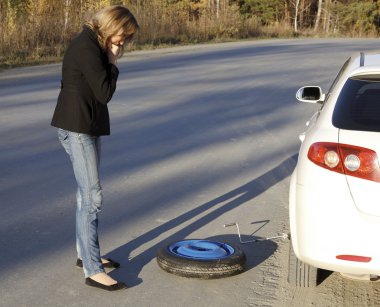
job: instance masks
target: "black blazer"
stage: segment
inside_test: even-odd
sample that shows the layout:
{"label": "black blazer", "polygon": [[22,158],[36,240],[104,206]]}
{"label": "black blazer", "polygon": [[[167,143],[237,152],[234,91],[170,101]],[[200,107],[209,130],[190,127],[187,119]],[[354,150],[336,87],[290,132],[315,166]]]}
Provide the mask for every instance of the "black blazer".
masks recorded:
{"label": "black blazer", "polygon": [[107,104],[111,99],[116,88],[116,84],[119,72],[115,65],[108,63],[108,58],[106,53],[101,48],[98,42],[96,34],[88,27],[84,26],[83,30],[78,36],[73,39],[65,53],[62,66],[62,76],[61,89],[51,124],[52,126],[73,132],[82,133],[97,136],[110,134],[109,114]]}

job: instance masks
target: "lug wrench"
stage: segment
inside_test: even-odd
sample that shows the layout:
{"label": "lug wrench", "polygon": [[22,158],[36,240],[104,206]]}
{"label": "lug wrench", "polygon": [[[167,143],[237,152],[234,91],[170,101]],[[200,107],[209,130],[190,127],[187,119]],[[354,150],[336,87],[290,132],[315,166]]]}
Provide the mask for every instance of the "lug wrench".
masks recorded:
{"label": "lug wrench", "polygon": [[224,226],[225,228],[233,226],[236,226],[239,238],[240,243],[242,244],[258,242],[263,241],[269,240],[282,238],[284,240],[289,239],[289,235],[285,233],[280,234],[282,235],[258,239],[244,241],[242,240],[238,223],[234,222],[235,223],[224,224]]}

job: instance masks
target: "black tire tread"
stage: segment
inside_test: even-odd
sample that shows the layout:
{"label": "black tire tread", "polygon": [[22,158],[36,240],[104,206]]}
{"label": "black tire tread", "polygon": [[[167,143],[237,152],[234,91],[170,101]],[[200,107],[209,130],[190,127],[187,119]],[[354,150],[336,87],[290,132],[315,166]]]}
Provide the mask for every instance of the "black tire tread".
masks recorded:
{"label": "black tire tread", "polygon": [[234,247],[234,253],[228,257],[215,260],[202,260],[190,259],[176,255],[175,255],[169,251],[168,247],[160,249],[157,255],[157,262],[160,268],[167,272],[177,275],[185,277],[204,279],[215,279],[235,275],[240,273],[244,270],[244,266],[246,259],[245,254],[238,248]]}

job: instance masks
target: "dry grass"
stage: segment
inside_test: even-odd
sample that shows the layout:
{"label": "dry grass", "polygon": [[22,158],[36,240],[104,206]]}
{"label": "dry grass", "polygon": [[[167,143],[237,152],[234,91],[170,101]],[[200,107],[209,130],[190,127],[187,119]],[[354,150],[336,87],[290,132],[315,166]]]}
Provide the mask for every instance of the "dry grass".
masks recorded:
{"label": "dry grass", "polygon": [[[242,39],[269,38],[286,38],[298,36],[319,37],[327,35],[322,33],[317,33],[307,29],[295,35],[290,25],[285,22],[264,26],[253,16],[247,20],[240,15],[238,7],[228,6],[216,16],[214,11],[206,8],[196,11],[190,11],[189,7],[169,6],[163,5],[164,1],[160,0],[144,1],[144,9],[137,5],[138,1],[124,1],[135,15],[139,22],[141,30],[136,41],[135,49],[157,48],[165,46],[237,40]],[[82,7],[78,10],[77,6],[73,5],[66,9],[67,15],[62,7],[63,1],[52,1],[44,4],[44,0],[37,0],[30,2],[29,7],[24,7],[17,12],[5,10],[0,2],[0,21],[2,25],[0,29],[0,68],[7,68],[16,66],[55,62],[60,61],[66,47],[75,34],[79,32],[84,21],[98,7]],[[91,1],[80,1],[80,3],[90,3]],[[375,32],[367,35],[377,36]],[[72,4],[77,0],[69,0]]]}

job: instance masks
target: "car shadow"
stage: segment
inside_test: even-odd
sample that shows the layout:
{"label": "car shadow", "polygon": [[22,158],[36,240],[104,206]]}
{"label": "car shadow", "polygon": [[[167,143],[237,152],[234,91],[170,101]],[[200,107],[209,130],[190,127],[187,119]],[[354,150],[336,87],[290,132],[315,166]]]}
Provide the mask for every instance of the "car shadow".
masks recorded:
{"label": "car shadow", "polygon": [[[197,230],[210,223],[220,216],[230,211],[255,198],[276,184],[289,176],[293,170],[296,164],[298,154],[295,154],[264,174],[234,190],[230,191],[183,214],[145,233],[110,252],[107,256],[116,259],[121,262],[121,268],[110,273],[117,280],[125,281],[131,287],[139,284],[143,281],[139,278],[139,274],[145,265],[155,258],[158,250],[173,242],[185,239]],[[256,243],[257,248],[243,248],[247,253],[247,269],[253,268],[273,254],[277,247],[277,244],[269,240]],[[164,233],[179,226],[180,225],[213,208],[211,212],[206,214],[155,244],[145,250],[136,256],[132,256],[137,249],[160,236]],[[239,242],[238,236],[220,235],[222,236],[215,237],[235,243]]]}
{"label": "car shadow", "polygon": [[322,269],[318,269],[317,276],[317,285],[320,285],[333,274],[333,271],[330,271]]}

